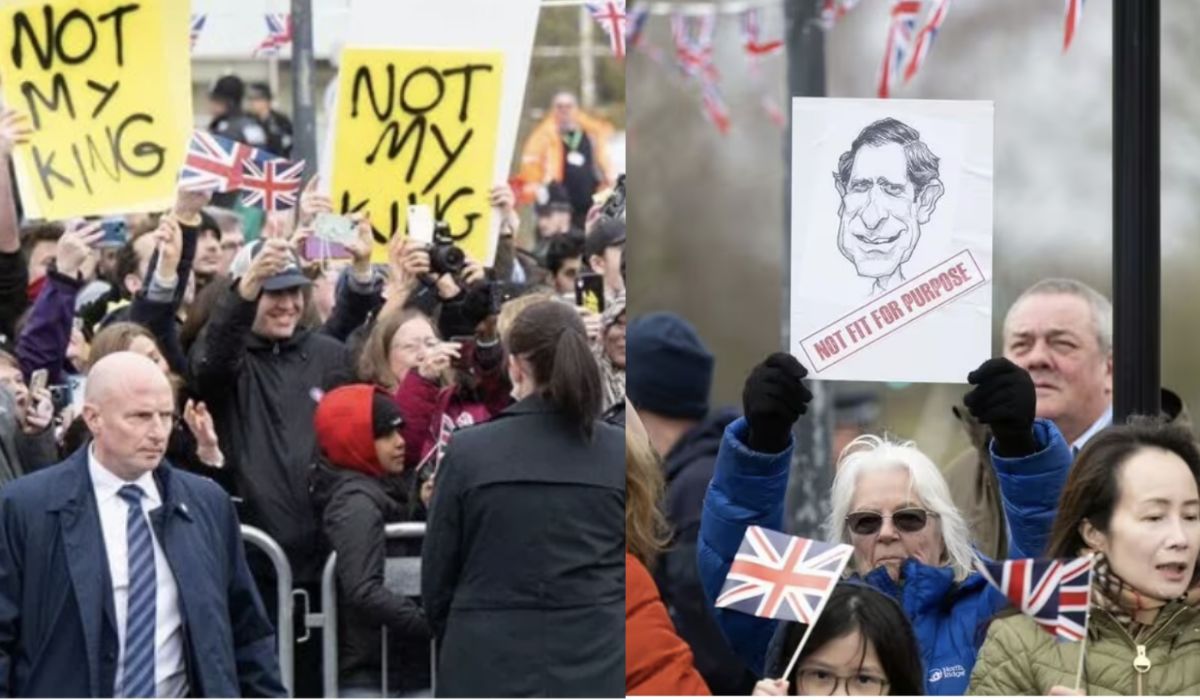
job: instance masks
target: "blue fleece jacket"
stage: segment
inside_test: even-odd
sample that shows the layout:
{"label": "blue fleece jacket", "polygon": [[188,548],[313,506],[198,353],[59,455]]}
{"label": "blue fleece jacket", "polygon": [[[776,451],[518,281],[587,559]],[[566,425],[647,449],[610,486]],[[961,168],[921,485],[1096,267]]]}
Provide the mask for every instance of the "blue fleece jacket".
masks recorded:
{"label": "blue fleece jacket", "polygon": [[[863,581],[898,600],[913,626],[925,667],[926,691],[929,695],[964,695],[979,647],[983,642],[987,623],[1007,602],[976,572],[957,584],[949,567],[931,567],[910,559],[903,564],[900,586],[881,568],[867,573]],[[757,453],[746,446],[747,423],[741,418],[727,427],[704,505],[698,547],[701,577],[709,606],[716,599],[748,526],[753,525],[782,531],[784,499],[794,444],[778,454]],[[1071,452],[1054,424],[1039,419],[1033,428],[1040,451],[1023,459],[1003,459],[991,454],[1000,478],[1011,535],[1011,559],[1042,551],[1054,516],[1054,506],[1071,463]],[[734,649],[758,675],[763,673],[767,650],[778,622],[718,608],[713,613]]]}

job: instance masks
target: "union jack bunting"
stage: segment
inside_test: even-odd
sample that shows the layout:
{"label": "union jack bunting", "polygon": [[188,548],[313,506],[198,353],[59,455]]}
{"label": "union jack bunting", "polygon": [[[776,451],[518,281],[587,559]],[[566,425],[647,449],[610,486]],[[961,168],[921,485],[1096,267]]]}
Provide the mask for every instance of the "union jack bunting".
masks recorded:
{"label": "union jack bunting", "polygon": [[702,105],[706,116],[722,135],[728,133],[731,125],[731,119],[729,110],[715,82],[706,80],[702,84]]}
{"label": "union jack bunting", "polygon": [[280,48],[292,42],[292,27],[290,14],[282,13],[266,13],[265,18],[267,30],[267,35],[255,50],[254,55],[274,55],[279,53]]}
{"label": "union jack bunting", "polygon": [[1024,559],[994,562],[976,561],[976,568],[989,582],[1006,596],[1010,603],[1029,616],[1046,631],[1065,641],[1081,641],[1086,634],[1087,616],[1090,599],[1093,558],[1089,556],[1075,559],[1051,560]]}
{"label": "union jack bunting", "polygon": [[820,12],[820,24],[825,30],[829,30],[851,10],[857,5],[859,0],[823,0]]}
{"label": "union jack bunting", "polygon": [[264,151],[255,151],[255,157],[244,160],[245,171],[242,185],[243,193],[243,204],[248,207],[254,206],[262,208],[268,212],[289,210],[295,207],[300,193],[305,164],[303,160],[293,162],[274,157]]}
{"label": "union jack bunting", "polygon": [[893,83],[901,73],[915,32],[916,19],[921,7],[921,0],[896,0],[893,4],[877,90],[878,98],[888,98]]}
{"label": "union jack bunting", "polygon": [[1084,0],[1065,0],[1064,41],[1063,52],[1067,51],[1078,28],[1082,15]]}
{"label": "union jack bunting", "polygon": [[650,16],[649,7],[643,3],[631,9],[626,25],[627,31],[627,46],[641,51],[656,63],[661,64],[663,60],[663,55],[660,49],[649,44],[645,36],[646,25]]}
{"label": "union jack bunting", "polygon": [[675,51],[676,60],[680,68],[686,76],[715,82],[719,77],[713,61],[713,34],[715,27],[715,15],[707,14],[694,17],[687,17],[677,12],[670,17],[671,28]]}
{"label": "union jack bunting", "polygon": [[809,624],[817,619],[853,551],[849,545],[825,543],[787,535],[752,525],[747,530],[724,585],[714,605],[727,608],[759,617],[789,620]]}
{"label": "union jack bunting", "polygon": [[606,0],[602,1],[589,1],[585,3],[587,9],[608,35],[610,40],[610,46],[616,58],[623,58],[626,52],[627,30],[627,18],[625,8],[625,0]]}
{"label": "union jack bunting", "polygon": [[205,14],[192,14],[190,22],[190,46],[193,50],[198,39],[204,28],[207,17]]}
{"label": "union jack bunting", "polygon": [[179,188],[185,191],[231,192],[241,188],[244,172],[244,161],[253,158],[256,150],[247,145],[217,136],[205,131],[194,131],[189,143],[184,165],[180,173]]}
{"label": "union jack bunting", "polygon": [[762,41],[761,9],[757,8],[743,10],[740,23],[742,34],[744,53],[753,60],[761,56],[767,56],[780,52],[783,46],[783,40]]}
{"label": "union jack bunting", "polygon": [[924,25],[917,35],[911,57],[904,73],[904,79],[906,83],[918,72],[943,22],[951,0],[936,0]]}

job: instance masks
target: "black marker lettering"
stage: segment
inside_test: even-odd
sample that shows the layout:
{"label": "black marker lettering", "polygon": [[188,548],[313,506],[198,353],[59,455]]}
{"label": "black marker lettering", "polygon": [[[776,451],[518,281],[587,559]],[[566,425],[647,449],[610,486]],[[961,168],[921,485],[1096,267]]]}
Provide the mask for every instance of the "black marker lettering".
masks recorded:
{"label": "black marker lettering", "polygon": [[464,123],[467,119],[471,89],[471,82],[472,74],[477,71],[482,71],[489,72],[493,71],[493,66],[485,64],[469,64],[458,68],[448,69],[443,72],[446,77],[462,74],[464,81],[463,96],[459,113],[459,121]]}
{"label": "black marker lettering", "polygon": [[[95,29],[89,16],[80,9],[73,9],[62,17],[55,34],[55,43],[57,52],[61,61],[69,65],[76,65],[88,59],[96,48],[97,38]],[[85,51],[74,56],[67,55],[66,44],[64,40],[64,35],[73,22],[78,20],[83,21],[89,35],[89,42]]]}
{"label": "black marker lettering", "polygon": [[420,194],[425,195],[431,191],[460,156],[473,135],[473,129],[468,129],[457,147],[452,150],[448,147],[439,127],[435,124],[430,127],[435,138],[446,157],[446,161]]}
{"label": "black marker lettering", "polygon": [[53,177],[58,179],[68,187],[74,187],[74,182],[67,178],[61,173],[54,169],[53,161],[56,154],[51,152],[48,158],[43,162],[40,150],[35,144],[32,149],[38,175],[43,185],[48,199],[53,201],[54,197],[54,192],[51,186],[50,178]]}
{"label": "black marker lettering", "polygon": [[49,99],[43,94],[33,82],[27,81],[22,84],[20,89],[26,99],[33,121],[35,130],[41,128],[41,121],[40,114],[33,98],[36,96],[43,106],[52,111],[58,111],[61,102],[65,102],[68,113],[73,120],[76,116],[69,88],[62,73],[56,73],[52,80],[51,95]]}
{"label": "black marker lettering", "polygon": [[118,89],[120,82],[115,80],[110,87],[88,79],[87,85],[98,92],[100,92],[103,96],[96,106],[91,115],[94,120],[97,117]]}
{"label": "black marker lettering", "polygon": [[364,66],[359,68],[355,75],[352,88],[351,101],[351,118],[358,118],[360,89],[364,83],[369,94],[373,110],[380,121],[390,119],[394,106],[393,96],[395,92],[395,66],[388,64],[387,69],[388,83],[387,98],[384,102],[384,107],[382,111],[377,99],[372,76],[368,67]]}
{"label": "black marker lettering", "polygon": [[114,36],[116,52],[115,57],[118,66],[123,66],[123,30],[122,23],[125,14],[140,9],[140,4],[133,3],[120,6],[105,14],[98,16],[97,21],[104,22],[113,19]]}

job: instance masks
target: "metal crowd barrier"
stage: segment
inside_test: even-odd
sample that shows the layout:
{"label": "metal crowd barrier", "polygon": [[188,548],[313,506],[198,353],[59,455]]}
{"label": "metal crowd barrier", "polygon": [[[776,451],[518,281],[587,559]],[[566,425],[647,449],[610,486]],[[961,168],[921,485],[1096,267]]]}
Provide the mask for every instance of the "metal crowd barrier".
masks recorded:
{"label": "metal crowd barrier", "polygon": [[[333,551],[327,560],[322,574],[321,613],[307,613],[304,617],[305,627],[321,627],[323,631],[323,695],[327,698],[338,698],[338,607],[336,577],[337,554]],[[385,584],[392,592],[408,597],[420,596],[420,556],[389,558],[385,560]],[[388,540],[397,539],[419,539],[424,537],[426,530],[425,522],[405,522],[386,525],[385,536]],[[385,625],[382,629],[382,644],[381,697],[388,698],[388,631]],[[435,657],[431,656],[431,683],[436,697]],[[431,642],[431,654],[435,653]]]}
{"label": "metal crowd barrier", "polygon": [[294,657],[292,595],[293,580],[291,567],[281,546],[263,531],[254,527],[242,525],[241,532],[244,542],[256,546],[268,556],[276,572],[277,602],[277,631],[279,665],[283,683],[290,697],[294,696]]}

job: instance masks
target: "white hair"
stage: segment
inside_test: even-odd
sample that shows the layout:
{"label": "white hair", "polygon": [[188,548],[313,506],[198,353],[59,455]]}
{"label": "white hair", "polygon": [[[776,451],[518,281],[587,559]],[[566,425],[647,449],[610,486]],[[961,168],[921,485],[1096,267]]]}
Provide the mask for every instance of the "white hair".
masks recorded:
{"label": "white hair", "polygon": [[964,580],[973,570],[973,554],[968,527],[965,520],[953,503],[947,483],[936,465],[910,441],[901,442],[874,435],[862,435],[851,442],[842,452],[832,490],[832,511],[827,522],[825,536],[828,541],[850,544],[851,540],[846,518],[852,505],[859,478],[862,474],[893,469],[905,469],[910,477],[910,490],[925,508],[937,514],[940,521],[944,548],[956,581]]}
{"label": "white hair", "polygon": [[1101,351],[1106,354],[1112,351],[1112,320],[1113,314],[1112,305],[1108,298],[1090,286],[1080,281],[1067,278],[1050,278],[1042,280],[1027,288],[1009,308],[1004,320],[1003,329],[1006,337],[1009,329],[1009,321],[1013,310],[1023,301],[1032,296],[1057,294],[1075,296],[1088,304],[1098,344]]}

